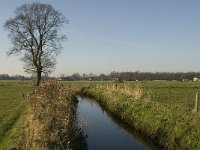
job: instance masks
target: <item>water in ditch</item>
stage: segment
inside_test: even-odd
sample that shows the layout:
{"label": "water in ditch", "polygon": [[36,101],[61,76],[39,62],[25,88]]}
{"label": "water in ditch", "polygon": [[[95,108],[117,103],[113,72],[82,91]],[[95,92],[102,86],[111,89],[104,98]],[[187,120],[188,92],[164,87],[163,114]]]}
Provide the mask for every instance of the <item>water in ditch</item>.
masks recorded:
{"label": "water in ditch", "polygon": [[89,150],[154,150],[159,149],[156,145],[151,142],[147,137],[143,137],[141,134],[134,130],[129,128],[112,117],[101,108],[97,102],[89,98],[86,98],[78,97],[79,104],[78,105],[78,122],[83,129],[84,134],[88,137],[86,138],[87,142],[87,145]]}

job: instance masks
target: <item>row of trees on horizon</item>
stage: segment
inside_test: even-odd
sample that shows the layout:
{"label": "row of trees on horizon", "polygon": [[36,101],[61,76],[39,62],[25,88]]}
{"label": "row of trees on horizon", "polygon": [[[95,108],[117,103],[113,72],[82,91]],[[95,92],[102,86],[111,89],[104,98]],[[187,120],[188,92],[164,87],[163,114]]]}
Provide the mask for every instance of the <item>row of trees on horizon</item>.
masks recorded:
{"label": "row of trees on horizon", "polygon": [[59,79],[62,80],[69,80],[73,81],[78,80],[86,80],[103,81],[107,81],[111,80],[116,79],[127,81],[141,81],[148,80],[146,81],[161,80],[168,80],[170,81],[174,80],[181,81],[186,81],[193,80],[194,77],[196,77],[200,76],[200,72],[154,72],[156,73],[150,72],[138,72],[140,71],[132,72],[118,72],[114,71],[108,74],[103,74],[97,75],[92,73],[88,74],[85,74],[75,73],[69,76],[66,76],[63,74],[62,73]]}
{"label": "row of trees on horizon", "polygon": [[[116,79],[118,79],[124,81],[141,81],[148,80],[146,81],[161,80],[166,80],[171,81],[175,80],[180,81],[186,81],[193,80],[194,77],[196,77],[200,76],[200,72],[154,72],[156,73],[150,72],[138,72],[140,71],[132,72],[118,72],[114,71],[108,74],[103,74],[103,73],[99,75],[93,74],[94,73],[86,74],[74,73],[74,74],[66,76],[65,74],[61,74],[60,77],[55,77],[43,76],[43,79],[53,79],[64,80],[73,81],[82,80],[101,81],[110,81]],[[13,75],[11,76],[7,74],[0,74],[0,80],[30,80],[35,78],[33,77],[26,77],[19,75]]]}
{"label": "row of trees on horizon", "polygon": [[11,76],[7,74],[0,74],[0,80],[27,80],[31,79],[31,78],[20,75],[13,75]]}

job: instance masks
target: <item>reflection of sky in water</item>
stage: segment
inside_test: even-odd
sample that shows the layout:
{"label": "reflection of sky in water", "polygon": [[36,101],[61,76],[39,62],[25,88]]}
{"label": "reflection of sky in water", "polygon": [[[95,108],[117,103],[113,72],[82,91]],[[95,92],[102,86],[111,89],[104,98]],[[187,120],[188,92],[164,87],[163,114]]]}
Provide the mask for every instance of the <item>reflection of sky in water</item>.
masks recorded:
{"label": "reflection of sky in water", "polygon": [[88,143],[88,147],[90,150],[107,149],[112,150],[110,149],[118,150],[116,149],[122,150],[139,149],[143,150],[147,149],[151,149],[144,145],[140,142],[135,140],[132,135],[131,135],[112,121],[112,120],[107,114],[103,112],[99,106],[94,102],[89,101],[87,98],[79,98],[79,103],[78,112],[79,118],[83,119],[87,119],[87,121],[89,125],[84,131],[85,134],[88,135],[87,141]]}

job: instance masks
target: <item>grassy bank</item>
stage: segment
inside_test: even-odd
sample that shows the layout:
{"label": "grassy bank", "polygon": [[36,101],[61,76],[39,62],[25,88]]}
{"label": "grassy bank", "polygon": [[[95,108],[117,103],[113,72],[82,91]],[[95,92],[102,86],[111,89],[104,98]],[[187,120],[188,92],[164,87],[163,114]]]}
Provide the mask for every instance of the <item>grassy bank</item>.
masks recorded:
{"label": "grassy bank", "polygon": [[131,126],[140,131],[151,138],[155,141],[160,145],[167,149],[200,149],[200,140],[199,136],[200,132],[200,117],[199,113],[193,113],[192,110],[194,106],[195,93],[199,88],[199,84],[197,83],[159,82],[161,83],[150,82],[140,83],[138,87],[138,83],[115,84],[111,83],[102,83],[86,83],[87,87],[82,89],[81,93],[85,95],[93,97],[100,103],[108,110],[124,122]]}

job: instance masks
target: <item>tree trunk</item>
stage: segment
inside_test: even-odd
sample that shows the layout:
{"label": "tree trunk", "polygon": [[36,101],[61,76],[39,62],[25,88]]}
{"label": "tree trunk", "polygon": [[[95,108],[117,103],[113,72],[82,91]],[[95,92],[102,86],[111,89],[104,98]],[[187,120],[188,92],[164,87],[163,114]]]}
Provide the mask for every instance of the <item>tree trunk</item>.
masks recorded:
{"label": "tree trunk", "polygon": [[41,79],[41,77],[42,71],[37,71],[37,81],[36,86],[39,86]]}

